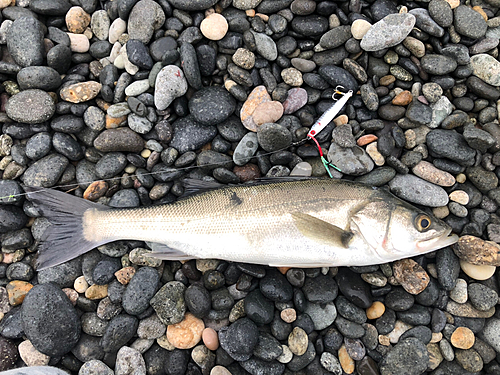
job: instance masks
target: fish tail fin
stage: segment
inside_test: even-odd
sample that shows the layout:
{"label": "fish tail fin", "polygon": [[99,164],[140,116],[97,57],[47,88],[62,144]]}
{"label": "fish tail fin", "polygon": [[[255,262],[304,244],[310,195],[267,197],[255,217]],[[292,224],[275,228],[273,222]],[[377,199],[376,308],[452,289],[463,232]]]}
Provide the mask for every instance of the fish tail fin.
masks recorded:
{"label": "fish tail fin", "polygon": [[84,234],[84,215],[87,210],[100,211],[108,210],[109,207],[91,202],[87,200],[59,191],[52,189],[44,189],[28,187],[24,187],[29,199],[33,202],[40,213],[49,220],[52,225],[46,229],[42,236],[42,240],[38,250],[38,256],[36,262],[36,269],[40,270],[61,264],[77,257],[105,243],[113,241],[110,239],[87,239]]}

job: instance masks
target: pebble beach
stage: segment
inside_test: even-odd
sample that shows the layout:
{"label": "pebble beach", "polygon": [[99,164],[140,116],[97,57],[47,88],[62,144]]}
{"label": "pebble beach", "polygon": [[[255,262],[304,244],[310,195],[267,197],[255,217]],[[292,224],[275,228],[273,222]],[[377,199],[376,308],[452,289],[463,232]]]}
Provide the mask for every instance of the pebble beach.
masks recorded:
{"label": "pebble beach", "polygon": [[[500,265],[500,60],[500,0],[433,0],[429,1],[347,0],[0,0],[0,371],[30,366],[54,366],[70,374],[87,375],[347,375],[445,375],[500,374],[500,279],[496,267]],[[460,238],[457,244],[423,255],[386,264],[359,267],[277,268],[218,260],[162,261],[147,256],[151,250],[145,242],[124,240],[106,244],[64,264],[40,271],[35,266],[38,246],[49,223],[26,197],[22,186],[54,188],[118,209],[173,203],[186,192],[182,181],[188,178],[230,184],[246,183],[264,177],[330,177],[337,179],[357,181],[390,190],[393,194],[445,221]],[[324,169],[317,146],[305,138],[316,120],[335,103],[333,94],[351,90],[353,95],[338,115],[315,137],[328,161],[338,168]]]}

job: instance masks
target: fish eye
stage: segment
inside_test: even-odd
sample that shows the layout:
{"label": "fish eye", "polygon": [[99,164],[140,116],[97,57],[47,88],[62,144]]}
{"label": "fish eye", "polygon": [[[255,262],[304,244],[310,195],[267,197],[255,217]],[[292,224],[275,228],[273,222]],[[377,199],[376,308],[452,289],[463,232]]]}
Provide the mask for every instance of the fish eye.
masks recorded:
{"label": "fish eye", "polygon": [[431,223],[431,218],[426,215],[418,215],[416,218],[415,222],[417,230],[421,232],[426,230],[430,227]]}

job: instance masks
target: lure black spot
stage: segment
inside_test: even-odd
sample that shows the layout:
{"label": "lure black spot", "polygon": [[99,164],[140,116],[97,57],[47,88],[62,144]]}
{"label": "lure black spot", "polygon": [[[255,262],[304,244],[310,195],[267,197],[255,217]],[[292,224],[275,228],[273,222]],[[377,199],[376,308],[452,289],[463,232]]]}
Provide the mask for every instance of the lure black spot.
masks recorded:
{"label": "lure black spot", "polygon": [[242,204],[243,202],[243,200],[234,192],[233,192],[230,198],[231,203],[236,206],[238,206]]}

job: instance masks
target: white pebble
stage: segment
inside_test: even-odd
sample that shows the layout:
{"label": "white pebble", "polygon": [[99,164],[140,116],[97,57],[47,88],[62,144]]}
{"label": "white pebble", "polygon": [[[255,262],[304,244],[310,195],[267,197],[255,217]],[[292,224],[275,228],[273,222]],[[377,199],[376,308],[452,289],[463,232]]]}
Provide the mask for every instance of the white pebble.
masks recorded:
{"label": "white pebble", "polygon": [[126,31],[127,25],[125,21],[120,18],[118,18],[114,20],[109,29],[109,41],[112,45],[113,44],[118,41],[118,40],[122,34]]}
{"label": "white pebble", "polygon": [[461,304],[466,302],[468,298],[467,283],[464,279],[459,278],[454,288],[454,289],[451,290],[449,294],[451,299],[458,303],[462,303]]}
{"label": "white pebble", "polygon": [[460,260],[460,264],[461,268],[465,274],[472,278],[476,280],[486,280],[490,278],[494,274],[496,270],[496,266],[484,265],[475,265],[462,260]]}
{"label": "white pebble", "polygon": [[465,191],[461,190],[456,190],[456,191],[451,192],[449,196],[450,200],[458,203],[465,206],[466,205],[469,203],[469,196]]}
{"label": "white pebble", "polygon": [[284,364],[288,363],[292,360],[293,356],[293,354],[287,345],[282,345],[283,352],[282,353],[277,359],[279,362]]}
{"label": "white pebble", "polygon": [[312,167],[309,163],[305,162],[299,162],[293,169],[290,174],[290,176],[303,176],[307,177],[311,176],[312,172]]}

